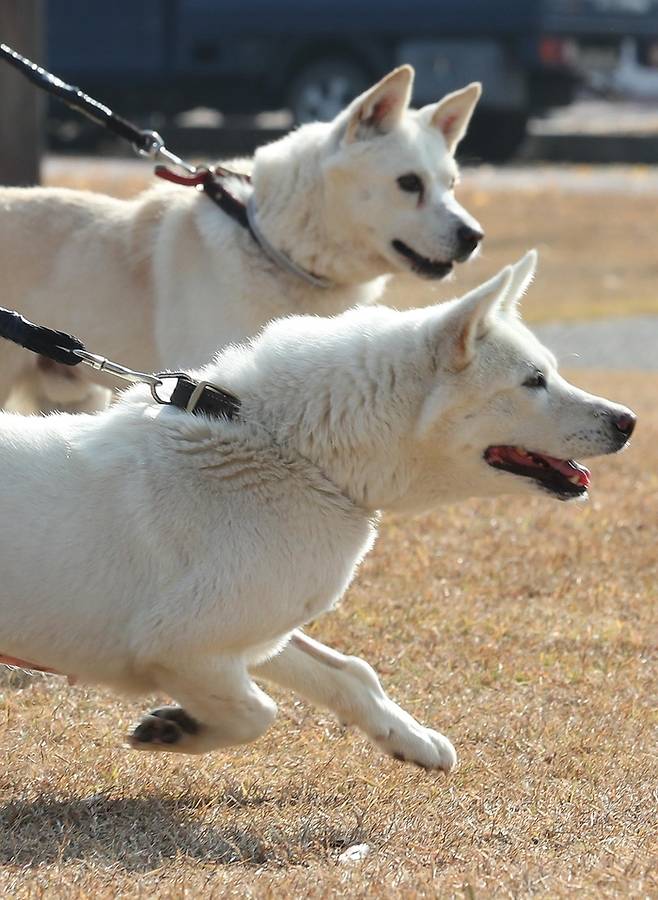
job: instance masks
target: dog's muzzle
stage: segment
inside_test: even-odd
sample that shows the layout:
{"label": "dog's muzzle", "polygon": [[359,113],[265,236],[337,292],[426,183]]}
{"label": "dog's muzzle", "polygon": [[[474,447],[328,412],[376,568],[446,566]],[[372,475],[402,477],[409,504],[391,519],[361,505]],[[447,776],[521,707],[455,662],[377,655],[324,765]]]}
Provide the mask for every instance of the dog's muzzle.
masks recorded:
{"label": "dog's muzzle", "polygon": [[434,260],[418,253],[405,243],[397,238],[392,241],[392,248],[410,263],[412,271],[421,277],[429,279],[441,279],[447,276],[451,272],[455,262],[461,263],[467,261],[477,249],[484,236],[482,231],[462,223],[456,231],[456,251],[452,260]]}
{"label": "dog's muzzle", "polygon": [[453,262],[438,261],[432,260],[419,254],[402,241],[396,239],[391,242],[394,249],[411,264],[411,268],[414,273],[422,277],[430,279],[440,279],[446,277],[452,270],[453,266]]}

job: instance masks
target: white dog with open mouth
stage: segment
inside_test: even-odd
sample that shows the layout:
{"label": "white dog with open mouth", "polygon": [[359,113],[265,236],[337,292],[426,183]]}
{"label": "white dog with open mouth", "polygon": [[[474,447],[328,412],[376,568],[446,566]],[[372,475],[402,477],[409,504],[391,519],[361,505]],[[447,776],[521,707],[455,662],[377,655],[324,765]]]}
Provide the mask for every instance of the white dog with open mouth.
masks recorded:
{"label": "white dog with open mouth", "polygon": [[[227,183],[235,195],[250,202],[251,221],[267,253],[247,229],[196,190],[170,185],[150,190],[130,202],[87,192],[58,189],[0,189],[0,267],[3,272],[2,303],[36,321],[83,336],[108,356],[156,369],[165,365],[187,367],[204,364],[219,346],[254,335],[269,319],[289,313],[333,314],[380,298],[389,273],[414,272],[426,278],[441,278],[474,253],[483,235],[479,224],[456,202],[453,190],[457,173],[454,152],[465,132],[481,91],[476,83],[416,112],[409,109],[414,69],[402,65],[352,103],[334,122],[309,124],[256,152],[252,173],[253,189],[237,178]],[[28,412],[79,403],[80,410],[91,406],[82,373],[59,373],[51,366],[44,372],[12,346],[0,345],[0,404],[17,388],[6,408]]]}
{"label": "white dog with open mouth", "polygon": [[0,572],[0,631],[5,661],[23,661],[123,691],[167,693],[178,705],[155,710],[139,723],[131,739],[138,748],[200,753],[256,739],[272,723],[276,706],[252,679],[274,680],[333,710],[343,722],[357,726],[385,752],[428,768],[451,769],[457,758],[448,738],[419,724],[386,696],[372,668],[360,659],[344,656],[304,636],[298,629],[338,603],[375,538],[378,510],[415,513],[470,496],[541,492],[562,499],[586,496],[590,475],[572,456],[614,453],[626,445],[636,419],[628,409],[577,389],[559,377],[553,357],[518,320],[515,305],[533,275],[534,252],[458,301],[420,310],[399,311],[365,306],[332,318],[294,317],[271,323],[252,343],[228,348],[196,376],[230,391],[242,401],[239,415],[230,421],[157,405],[143,386],[130,389],[113,408],[93,416],[60,414],[44,418],[0,414]]}

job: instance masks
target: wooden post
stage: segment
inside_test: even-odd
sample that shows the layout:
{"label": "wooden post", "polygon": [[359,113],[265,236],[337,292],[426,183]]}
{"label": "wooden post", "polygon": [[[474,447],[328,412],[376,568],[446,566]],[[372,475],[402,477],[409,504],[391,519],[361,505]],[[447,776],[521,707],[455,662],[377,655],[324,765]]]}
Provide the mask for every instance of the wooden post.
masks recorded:
{"label": "wooden post", "polygon": [[[5,62],[0,61],[0,185],[31,185],[39,182],[43,135],[44,96],[37,88]],[[43,63],[42,0],[0,0],[0,40],[35,62]]]}

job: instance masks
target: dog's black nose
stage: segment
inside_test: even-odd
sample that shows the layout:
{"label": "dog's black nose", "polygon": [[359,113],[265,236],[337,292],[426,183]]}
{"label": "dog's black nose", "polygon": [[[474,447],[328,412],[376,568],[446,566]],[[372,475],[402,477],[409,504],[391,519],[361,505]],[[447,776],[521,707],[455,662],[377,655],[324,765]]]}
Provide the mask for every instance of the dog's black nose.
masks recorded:
{"label": "dog's black nose", "polygon": [[635,414],[629,411],[621,414],[614,419],[614,423],[616,427],[626,438],[630,438],[635,426],[637,420]]}
{"label": "dog's black nose", "polygon": [[460,255],[467,256],[474,252],[484,236],[482,231],[474,229],[467,225],[461,225],[457,231],[457,236],[459,244]]}

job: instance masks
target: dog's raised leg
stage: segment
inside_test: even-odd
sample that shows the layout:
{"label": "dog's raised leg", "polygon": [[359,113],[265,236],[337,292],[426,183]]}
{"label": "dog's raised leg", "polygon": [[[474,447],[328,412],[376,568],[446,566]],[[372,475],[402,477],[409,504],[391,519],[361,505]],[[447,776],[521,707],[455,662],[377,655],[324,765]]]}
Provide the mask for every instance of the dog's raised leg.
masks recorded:
{"label": "dog's raised leg", "polygon": [[374,670],[363,659],[343,655],[296,630],[282,651],[267,662],[252,668],[252,674],[291,689],[315,704],[331,709],[343,724],[356,726],[384,752],[398,759],[415,763],[427,769],[441,769],[448,772],[455,766],[457,759],[453,746],[445,736],[423,726],[391,700],[384,691]]}
{"label": "dog's raised leg", "polygon": [[130,743],[136,749],[198,754],[225,747],[253,741],[267,729],[275,717],[277,708],[273,700],[252,681],[242,661],[220,661],[212,658],[205,667],[198,662],[182,671],[160,670],[157,677],[159,687],[177,701],[182,706],[161,707],[144,716],[130,736]]}

